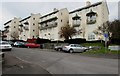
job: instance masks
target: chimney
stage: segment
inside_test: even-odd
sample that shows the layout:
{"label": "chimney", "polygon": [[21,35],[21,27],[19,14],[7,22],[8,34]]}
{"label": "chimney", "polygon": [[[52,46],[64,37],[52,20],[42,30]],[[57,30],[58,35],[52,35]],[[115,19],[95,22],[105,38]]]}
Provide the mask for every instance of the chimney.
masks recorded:
{"label": "chimney", "polygon": [[86,6],[90,6],[91,4],[90,0],[89,2],[88,0],[86,3]]}
{"label": "chimney", "polygon": [[57,11],[59,9],[54,8],[53,11]]}

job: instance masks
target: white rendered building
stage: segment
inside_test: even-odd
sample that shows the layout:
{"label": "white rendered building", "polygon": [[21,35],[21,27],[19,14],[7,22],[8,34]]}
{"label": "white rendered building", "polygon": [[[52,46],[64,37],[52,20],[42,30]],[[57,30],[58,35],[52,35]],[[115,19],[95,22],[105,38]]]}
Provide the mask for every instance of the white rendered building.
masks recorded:
{"label": "white rendered building", "polygon": [[48,39],[54,41],[59,40],[63,40],[65,39],[61,38],[60,39],[59,32],[62,26],[64,26],[68,24],[69,18],[69,13],[67,9],[68,8],[64,8],[59,10],[55,8],[54,8],[53,12],[47,14],[43,16],[42,15],[40,19],[39,36],[41,38]]}
{"label": "white rendered building", "polygon": [[99,2],[92,4],[88,1],[86,2],[86,6],[72,11],[70,12],[69,13],[69,23],[72,27],[73,25],[76,30],[77,30],[77,34],[74,36],[72,37],[75,38],[84,38],[88,41],[97,40],[104,40],[104,36],[102,35],[98,35],[94,33],[95,29],[96,31],[99,25],[100,26],[105,22],[109,20],[109,11],[107,5],[107,3],[105,1]]}
{"label": "white rendered building", "polygon": [[4,39],[8,40],[19,39],[19,34],[18,30],[19,26],[19,22],[21,18],[18,18],[14,17],[14,19],[7,21],[9,22],[4,23],[4,29],[5,27],[4,33],[5,33],[7,37]]}
{"label": "white rendered building", "polygon": [[40,16],[41,16],[38,12],[38,14],[32,14],[29,16],[25,18],[20,21],[21,24],[19,26],[19,30],[20,34],[19,38],[20,40],[24,40],[27,41],[25,40],[35,38],[39,37],[39,27],[38,29],[39,25]]}

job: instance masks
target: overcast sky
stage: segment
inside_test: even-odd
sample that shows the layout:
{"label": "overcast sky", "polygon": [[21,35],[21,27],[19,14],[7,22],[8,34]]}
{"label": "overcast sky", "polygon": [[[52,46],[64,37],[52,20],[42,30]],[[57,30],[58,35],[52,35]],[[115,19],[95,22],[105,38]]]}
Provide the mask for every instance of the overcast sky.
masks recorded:
{"label": "overcast sky", "polygon": [[[82,0],[84,1],[80,0],[59,0],[61,1],[55,0],[30,0],[31,1],[27,0],[22,0],[18,2],[19,1],[13,0],[3,0],[5,1],[1,1],[0,4],[0,9],[1,7],[0,12],[1,10],[0,15],[0,30],[3,30],[3,24],[8,21],[14,18],[14,17],[23,18],[30,16],[31,13],[40,13],[42,15],[46,14],[53,11],[53,8],[61,9],[62,8],[67,8],[68,10],[69,11],[80,8],[85,6],[85,2],[88,1],[92,2],[90,3],[94,3],[102,0]],[[109,13],[110,11],[109,17],[110,22],[111,20],[118,19],[118,1],[120,0],[106,0],[108,5]]]}

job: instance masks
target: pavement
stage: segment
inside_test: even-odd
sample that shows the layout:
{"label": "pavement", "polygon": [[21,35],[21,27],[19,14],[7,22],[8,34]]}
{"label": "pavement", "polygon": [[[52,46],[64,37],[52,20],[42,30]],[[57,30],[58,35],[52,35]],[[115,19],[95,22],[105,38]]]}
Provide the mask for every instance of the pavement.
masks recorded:
{"label": "pavement", "polygon": [[3,65],[3,74],[51,74],[49,72],[45,70],[41,67],[37,65],[33,64],[23,61],[18,58],[15,57],[9,53],[10,54],[6,53],[5,56],[5,63]]}

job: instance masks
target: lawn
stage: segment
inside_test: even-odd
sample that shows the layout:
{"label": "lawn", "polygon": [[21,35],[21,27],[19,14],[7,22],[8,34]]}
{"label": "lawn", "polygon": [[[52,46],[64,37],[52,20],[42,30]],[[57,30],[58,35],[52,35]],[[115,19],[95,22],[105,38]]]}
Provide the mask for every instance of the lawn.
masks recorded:
{"label": "lawn", "polygon": [[105,48],[103,43],[84,43],[80,45],[87,46],[100,46],[101,48],[97,50],[90,50],[83,53],[81,54],[120,54],[120,50],[116,51],[117,50],[113,51],[112,49],[112,51],[107,48]]}

